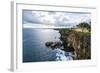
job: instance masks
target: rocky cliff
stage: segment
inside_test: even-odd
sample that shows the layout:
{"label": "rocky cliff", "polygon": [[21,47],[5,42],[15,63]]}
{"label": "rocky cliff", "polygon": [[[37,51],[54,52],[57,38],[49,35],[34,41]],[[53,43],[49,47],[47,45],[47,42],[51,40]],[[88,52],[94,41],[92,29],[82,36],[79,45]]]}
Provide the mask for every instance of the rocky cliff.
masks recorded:
{"label": "rocky cliff", "polygon": [[91,36],[90,32],[81,32],[75,31],[72,29],[61,29],[63,30],[59,30],[59,32],[61,35],[60,39],[62,40],[65,52],[66,51],[70,50],[72,49],[68,47],[71,47],[75,50],[71,50],[74,52],[74,59],[76,60],[80,59],[78,60],[85,59],[91,59]]}

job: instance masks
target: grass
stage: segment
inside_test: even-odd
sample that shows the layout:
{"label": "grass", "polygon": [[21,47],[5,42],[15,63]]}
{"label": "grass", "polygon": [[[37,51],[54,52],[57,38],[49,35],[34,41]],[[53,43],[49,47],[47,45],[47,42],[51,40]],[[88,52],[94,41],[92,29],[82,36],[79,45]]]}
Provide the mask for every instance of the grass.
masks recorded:
{"label": "grass", "polygon": [[[63,29],[59,30],[60,34],[61,34],[61,38],[59,38],[63,41],[64,45],[64,50],[66,51],[68,47],[67,45],[68,43],[72,44],[71,48],[72,46],[74,48],[77,55],[79,55],[74,59],[90,59],[91,57],[91,32],[88,31],[88,32],[83,31],[85,32],[80,31],[76,31],[76,29],[72,29],[74,28],[70,29]],[[78,51],[78,46],[80,46],[79,50]],[[71,41],[68,40],[69,38],[70,40]],[[73,44],[74,44],[74,45],[73,46]]]}

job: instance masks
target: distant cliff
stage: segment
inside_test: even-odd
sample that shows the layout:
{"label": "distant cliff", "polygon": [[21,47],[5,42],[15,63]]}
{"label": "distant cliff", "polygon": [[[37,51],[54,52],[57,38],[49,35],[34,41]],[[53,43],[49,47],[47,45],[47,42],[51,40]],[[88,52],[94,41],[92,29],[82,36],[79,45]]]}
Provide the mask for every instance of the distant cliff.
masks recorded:
{"label": "distant cliff", "polygon": [[90,32],[79,32],[72,29],[61,29],[63,30],[59,30],[59,32],[61,35],[60,39],[61,39],[63,43],[64,49],[66,51],[70,50],[71,49],[67,47],[69,47],[68,43],[69,44],[71,45],[69,46],[74,48],[73,53],[74,51],[74,59],[78,60],[79,59],[91,59],[91,36]]}

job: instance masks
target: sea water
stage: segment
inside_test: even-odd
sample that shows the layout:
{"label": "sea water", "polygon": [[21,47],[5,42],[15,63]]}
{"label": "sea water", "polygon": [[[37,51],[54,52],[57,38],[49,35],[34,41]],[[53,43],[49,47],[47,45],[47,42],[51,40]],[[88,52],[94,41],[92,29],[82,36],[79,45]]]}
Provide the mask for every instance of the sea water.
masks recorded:
{"label": "sea water", "polygon": [[[55,61],[57,58],[56,54],[57,56],[57,51],[53,50],[52,49],[45,46],[45,43],[48,42],[52,41],[53,42],[58,41],[63,42],[59,39],[61,36],[59,32],[59,30],[49,29],[39,29],[27,28],[23,28],[23,62],[34,62],[49,61]],[[67,57],[69,56],[65,56],[70,60],[73,58],[71,56]],[[71,59],[68,58],[71,57]]]}

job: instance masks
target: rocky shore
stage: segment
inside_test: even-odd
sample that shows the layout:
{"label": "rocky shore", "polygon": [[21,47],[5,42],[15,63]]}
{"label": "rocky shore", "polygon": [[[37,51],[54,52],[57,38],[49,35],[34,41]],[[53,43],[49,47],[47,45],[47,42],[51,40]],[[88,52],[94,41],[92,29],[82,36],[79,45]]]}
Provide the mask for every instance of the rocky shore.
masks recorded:
{"label": "rocky shore", "polygon": [[61,37],[60,38],[63,43],[64,49],[64,51],[68,51],[71,50],[74,54],[74,59],[76,60],[80,59],[78,60],[87,59],[91,59],[91,33],[89,32],[81,32],[75,31],[72,29],[61,29],[62,30],[59,30],[60,35],[61,33]]}

